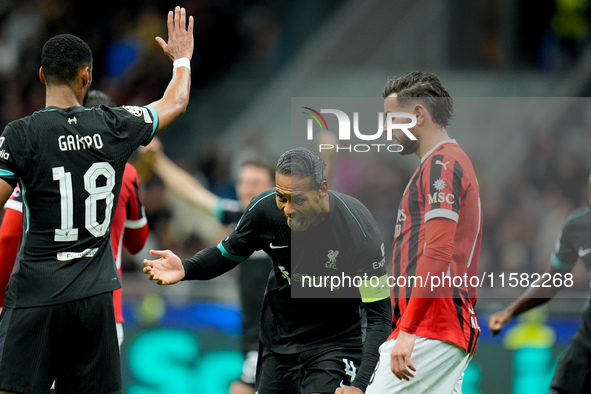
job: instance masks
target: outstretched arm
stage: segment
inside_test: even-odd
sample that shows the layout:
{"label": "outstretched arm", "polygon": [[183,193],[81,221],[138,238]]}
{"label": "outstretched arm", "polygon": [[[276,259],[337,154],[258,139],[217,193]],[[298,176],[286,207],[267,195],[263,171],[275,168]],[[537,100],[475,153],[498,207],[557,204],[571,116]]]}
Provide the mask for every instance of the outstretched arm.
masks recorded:
{"label": "outstretched arm", "polygon": [[[552,287],[531,287],[526,290],[524,294],[504,309],[494,314],[489,317],[489,329],[493,335],[498,334],[506,324],[510,322],[515,317],[522,313],[548,302],[550,300],[557,294],[561,287],[550,286]],[[557,273],[564,273],[566,271],[557,269],[550,263],[545,272],[550,274],[552,278]]]}
{"label": "outstretched arm", "polygon": [[159,285],[169,285],[174,284],[185,278],[185,271],[183,266],[179,257],[169,250],[150,250],[150,254],[159,258],[155,260],[150,260],[144,259],[143,264],[144,265],[143,272],[148,275],[150,280],[156,280]]}
{"label": "outstretched arm", "polygon": [[192,16],[189,16],[188,27],[185,8],[177,6],[174,12],[170,11],[167,16],[168,42],[166,42],[160,37],[156,37],[156,40],[166,54],[175,62],[173,72],[173,76],[161,99],[150,104],[151,107],[157,112],[159,121],[157,131],[159,132],[169,125],[172,121],[185,112],[189,100],[191,81],[189,62],[192,57],[194,44],[193,37],[193,28],[194,20]]}
{"label": "outstretched arm", "polygon": [[377,301],[363,303],[366,312],[367,320],[367,328],[366,337],[363,345],[361,365],[351,386],[347,388],[338,388],[334,394],[353,394],[364,393],[370,381],[373,372],[379,359],[379,348],[387,339],[391,331],[392,305],[390,297]]}
{"label": "outstretched arm", "polygon": [[155,138],[147,147],[140,147],[140,152],[145,159],[144,162],[151,166],[153,170],[164,183],[168,189],[188,202],[210,214],[214,215],[216,205],[219,197],[208,190],[190,174],[178,166],[163,153],[162,149],[162,145],[159,140]]}
{"label": "outstretched arm", "polygon": [[[522,313],[534,308],[547,302],[557,294],[561,287],[552,286],[553,282],[550,287],[530,287],[516,300],[503,310],[491,315],[489,319],[489,329],[493,335],[498,334],[506,324],[510,322],[512,318],[517,316]],[[562,229],[553,254],[547,267],[544,275],[553,278],[556,274],[563,275],[570,272],[579,259],[579,245],[572,240],[576,239],[572,236],[580,230],[580,226],[575,218],[573,221],[570,216]]]}
{"label": "outstretched arm", "polygon": [[189,280],[207,280],[221,275],[237,266],[240,262],[223,257],[221,253],[215,245],[202,250],[190,258],[182,260],[169,250],[161,251],[151,250],[150,253],[160,259],[154,260],[149,260],[145,259],[143,262],[144,267],[143,272],[148,275],[150,280],[155,280],[161,285],[167,285],[176,283],[184,279]]}

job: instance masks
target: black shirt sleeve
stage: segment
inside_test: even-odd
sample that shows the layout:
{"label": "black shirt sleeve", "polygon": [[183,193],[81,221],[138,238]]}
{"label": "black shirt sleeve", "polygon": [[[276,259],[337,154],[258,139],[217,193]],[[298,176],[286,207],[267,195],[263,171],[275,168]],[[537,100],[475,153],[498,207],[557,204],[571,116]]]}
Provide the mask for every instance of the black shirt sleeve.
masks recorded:
{"label": "black shirt sleeve", "polygon": [[152,107],[148,106],[141,107],[124,105],[120,107],[113,107],[101,106],[100,108],[112,117],[115,123],[114,128],[121,137],[125,137],[130,145],[133,151],[140,145],[147,145],[151,141],[157,130],[159,120],[156,112]]}
{"label": "black shirt sleeve", "polygon": [[573,221],[569,220],[564,226],[556,243],[554,252],[551,258],[551,261],[554,267],[561,270],[571,270],[579,259],[577,248],[573,241],[575,239],[576,227]]}
{"label": "black shirt sleeve", "polygon": [[379,359],[379,353],[378,349],[391,333],[392,304],[389,297],[375,302],[364,303],[367,319],[367,328],[366,337],[363,345],[361,365],[353,382],[351,384],[365,392],[367,386],[374,371],[376,365]]}
{"label": "black shirt sleeve", "polygon": [[209,280],[229,271],[237,266],[240,262],[223,257],[221,252],[215,245],[202,250],[193,256],[182,260],[182,263],[185,269],[185,276],[184,280]]}
{"label": "black shirt sleeve", "polygon": [[6,126],[0,138],[0,178],[4,180],[14,188],[17,185],[19,177],[22,173],[27,171],[26,163],[31,161],[27,160],[29,156],[29,146],[26,141],[26,133],[17,131],[13,126],[18,123],[12,123]]}
{"label": "black shirt sleeve", "polygon": [[205,280],[214,278],[234,268],[241,262],[245,260],[256,250],[261,249],[259,246],[260,231],[257,230],[260,216],[262,211],[250,209],[243,214],[232,233],[224,239],[216,246],[207,247],[190,258],[182,260],[183,265],[185,268],[185,280]]}

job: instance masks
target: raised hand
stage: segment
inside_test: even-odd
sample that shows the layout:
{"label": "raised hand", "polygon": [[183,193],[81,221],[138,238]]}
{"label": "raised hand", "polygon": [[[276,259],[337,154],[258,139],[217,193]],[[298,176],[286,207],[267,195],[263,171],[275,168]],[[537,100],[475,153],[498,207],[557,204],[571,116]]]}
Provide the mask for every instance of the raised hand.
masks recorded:
{"label": "raised hand", "polygon": [[176,6],[174,12],[170,10],[167,17],[168,39],[168,43],[162,37],[156,37],[156,40],[163,50],[173,61],[177,59],[185,57],[191,59],[194,47],[193,30],[194,20],[192,16],[189,16],[188,27],[187,22],[186,11],[184,7]]}

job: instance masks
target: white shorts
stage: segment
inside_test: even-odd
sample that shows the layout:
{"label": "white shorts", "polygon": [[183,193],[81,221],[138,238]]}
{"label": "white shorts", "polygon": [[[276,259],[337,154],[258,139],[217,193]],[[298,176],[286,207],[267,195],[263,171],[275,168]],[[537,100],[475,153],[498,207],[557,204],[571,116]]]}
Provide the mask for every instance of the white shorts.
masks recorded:
{"label": "white shorts", "polygon": [[411,358],[412,362],[416,369],[415,376],[408,381],[398,379],[390,369],[390,356],[396,340],[392,339],[382,344],[379,349],[380,358],[365,394],[412,393],[428,393],[435,394],[446,393],[460,394],[465,370],[473,356],[457,346],[447,342],[417,336]]}

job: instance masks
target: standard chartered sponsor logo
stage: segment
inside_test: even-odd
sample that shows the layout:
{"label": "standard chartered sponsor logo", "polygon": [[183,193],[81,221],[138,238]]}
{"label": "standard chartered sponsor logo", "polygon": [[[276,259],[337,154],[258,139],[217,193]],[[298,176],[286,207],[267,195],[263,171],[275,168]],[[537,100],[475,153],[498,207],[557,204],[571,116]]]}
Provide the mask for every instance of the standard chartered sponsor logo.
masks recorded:
{"label": "standard chartered sponsor logo", "polygon": [[87,249],[81,252],[61,252],[57,254],[57,260],[60,261],[67,261],[80,258],[87,257],[89,258],[95,256],[98,250],[98,248],[94,248],[90,249]]}

